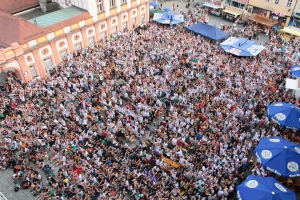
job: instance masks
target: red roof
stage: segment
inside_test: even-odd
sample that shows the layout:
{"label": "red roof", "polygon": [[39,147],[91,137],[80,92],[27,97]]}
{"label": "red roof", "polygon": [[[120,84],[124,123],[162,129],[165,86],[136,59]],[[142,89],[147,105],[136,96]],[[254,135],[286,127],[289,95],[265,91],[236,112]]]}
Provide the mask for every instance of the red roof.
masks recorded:
{"label": "red roof", "polygon": [[[24,10],[39,6],[39,0],[0,0],[0,10],[4,11],[5,12],[13,14],[19,12],[24,11]],[[51,2],[51,0],[47,0],[47,2]]]}
{"label": "red roof", "polygon": [[50,26],[49,27],[41,28],[29,22],[22,18],[0,11],[0,22],[1,26],[6,28],[0,28],[0,46],[5,47],[10,47],[11,44],[16,42],[21,45],[32,40],[48,34],[50,33],[79,22],[80,21],[87,19],[91,17],[89,13],[85,12],[72,18],[66,20]]}
{"label": "red roof", "polygon": [[40,36],[41,35],[45,35],[44,31],[42,28],[38,27],[23,19],[22,18],[11,15],[11,14],[0,11],[0,23],[2,28],[0,30],[0,46],[7,47],[9,47],[12,43],[16,42],[20,44],[22,44],[26,42],[34,39]]}

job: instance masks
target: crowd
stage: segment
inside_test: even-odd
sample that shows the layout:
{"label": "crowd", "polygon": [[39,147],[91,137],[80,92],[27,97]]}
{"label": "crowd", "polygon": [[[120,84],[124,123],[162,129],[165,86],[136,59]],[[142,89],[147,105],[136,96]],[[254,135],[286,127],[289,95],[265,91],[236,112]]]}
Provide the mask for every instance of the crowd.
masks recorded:
{"label": "crowd", "polygon": [[39,199],[87,199],[191,199],[223,200],[235,198],[235,187],[245,179],[245,172],[263,176],[267,174],[249,153],[262,137],[272,137],[276,135],[286,135],[287,130],[282,129],[268,119],[266,108],[268,104],[279,101],[295,103],[292,91],[285,90],[284,83],[291,65],[297,63],[298,41],[291,41],[292,45],[284,44],[278,35],[272,35],[272,40],[266,44],[266,50],[256,57],[236,57],[223,51],[219,45],[186,31],[182,24],[172,28],[150,23],[146,30],[132,31],[123,33],[109,41],[102,41],[93,47],[89,47],[66,56],[65,61],[58,66],[55,74],[47,79],[40,79],[27,83],[22,83],[12,73],[7,76],[6,82],[1,88],[1,140],[0,149],[1,157],[0,166],[2,170],[12,168],[14,181],[22,189],[28,189]]}

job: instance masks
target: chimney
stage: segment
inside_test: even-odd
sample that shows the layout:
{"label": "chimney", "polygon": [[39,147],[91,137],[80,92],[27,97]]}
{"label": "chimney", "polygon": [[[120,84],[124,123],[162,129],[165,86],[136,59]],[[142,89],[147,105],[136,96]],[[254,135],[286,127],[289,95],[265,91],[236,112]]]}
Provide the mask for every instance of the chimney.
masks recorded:
{"label": "chimney", "polygon": [[42,12],[47,12],[47,0],[39,0],[39,2]]}

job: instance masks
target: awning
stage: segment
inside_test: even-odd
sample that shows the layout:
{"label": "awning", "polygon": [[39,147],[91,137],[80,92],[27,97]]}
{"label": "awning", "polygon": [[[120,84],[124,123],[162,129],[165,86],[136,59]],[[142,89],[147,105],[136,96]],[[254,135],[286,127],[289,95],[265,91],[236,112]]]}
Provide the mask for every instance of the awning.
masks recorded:
{"label": "awning", "polygon": [[223,6],[217,5],[211,3],[205,2],[203,5],[203,6],[208,7],[215,9],[221,9],[219,8],[223,9]]}
{"label": "awning", "polygon": [[236,12],[229,10],[225,10],[227,9],[223,10],[223,12],[225,12],[229,14],[234,15],[236,17],[242,14],[242,12]]}
{"label": "awning", "polygon": [[290,34],[295,36],[300,37],[300,32],[292,29],[288,27],[285,27],[279,31]]}
{"label": "awning", "polygon": [[150,13],[151,14],[159,13],[163,13],[165,11],[159,10],[153,9],[155,10],[151,10]]}
{"label": "awning", "polygon": [[276,19],[276,21],[272,21],[272,20],[266,17],[255,14],[252,14],[248,19],[248,20],[259,23],[260,24],[270,27],[277,25],[279,23]]}

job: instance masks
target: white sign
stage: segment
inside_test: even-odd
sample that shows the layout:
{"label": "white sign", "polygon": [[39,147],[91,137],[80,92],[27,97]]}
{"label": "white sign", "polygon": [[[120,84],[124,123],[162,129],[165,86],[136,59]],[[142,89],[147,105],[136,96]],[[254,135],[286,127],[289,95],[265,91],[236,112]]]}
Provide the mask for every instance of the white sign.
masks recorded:
{"label": "white sign", "polygon": [[177,14],[179,15],[174,15],[174,20],[178,20],[179,21],[184,22],[184,16],[182,15]]}
{"label": "white sign", "polygon": [[232,45],[239,41],[239,39],[234,37],[231,37],[222,43],[220,44],[223,45]]}
{"label": "white sign", "polygon": [[153,21],[154,20],[162,19],[163,15],[162,13],[155,13],[153,17]]}
{"label": "white sign", "polygon": [[258,45],[254,44],[252,45],[248,48],[246,50],[248,51],[254,56],[258,55],[265,47],[261,45]]}

